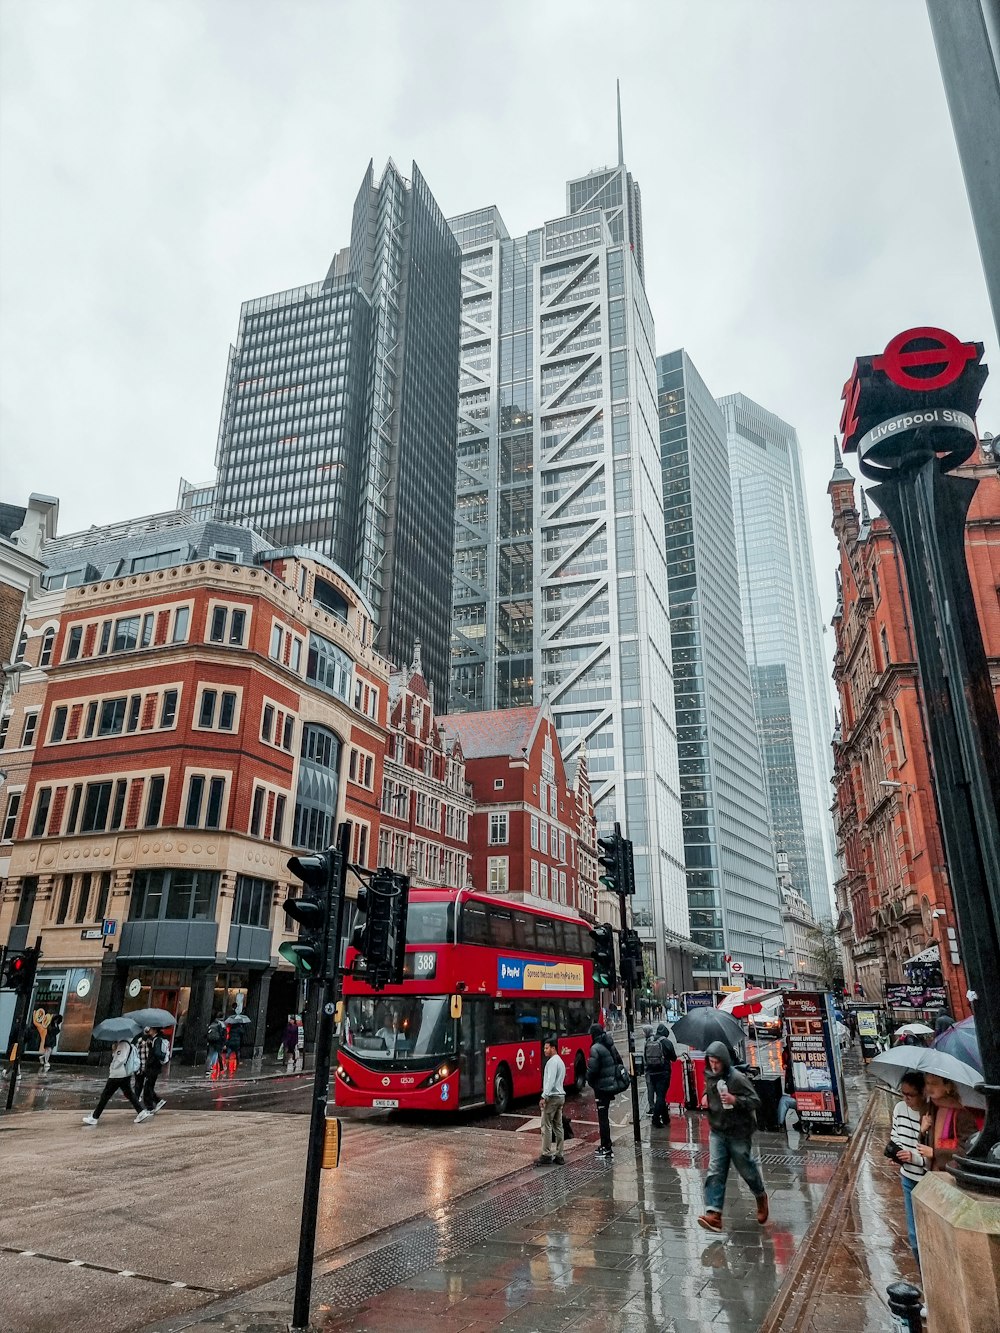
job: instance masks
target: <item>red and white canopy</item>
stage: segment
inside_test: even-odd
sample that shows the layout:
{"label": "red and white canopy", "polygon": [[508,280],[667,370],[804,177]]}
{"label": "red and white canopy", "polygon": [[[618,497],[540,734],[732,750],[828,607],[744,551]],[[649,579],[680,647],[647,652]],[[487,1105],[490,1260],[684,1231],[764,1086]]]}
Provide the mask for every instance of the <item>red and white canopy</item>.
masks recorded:
{"label": "red and white canopy", "polygon": [[728,1012],[738,1018],[743,1018],[753,1014],[761,1012],[765,1001],[773,997],[782,995],[780,989],[768,989],[752,986],[739,991],[727,994],[717,1007],[721,1010]]}

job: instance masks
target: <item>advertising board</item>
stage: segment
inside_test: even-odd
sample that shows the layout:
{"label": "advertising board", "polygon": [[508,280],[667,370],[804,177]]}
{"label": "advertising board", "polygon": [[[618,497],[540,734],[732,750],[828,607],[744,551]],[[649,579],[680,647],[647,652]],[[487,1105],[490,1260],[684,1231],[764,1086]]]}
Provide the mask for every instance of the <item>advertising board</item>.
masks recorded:
{"label": "advertising board", "polygon": [[800,1117],[811,1124],[839,1128],[847,1121],[847,1108],[839,1046],[835,1033],[832,997],[827,992],[788,992],[784,998],[784,1022],[792,1074],[794,1096]]}

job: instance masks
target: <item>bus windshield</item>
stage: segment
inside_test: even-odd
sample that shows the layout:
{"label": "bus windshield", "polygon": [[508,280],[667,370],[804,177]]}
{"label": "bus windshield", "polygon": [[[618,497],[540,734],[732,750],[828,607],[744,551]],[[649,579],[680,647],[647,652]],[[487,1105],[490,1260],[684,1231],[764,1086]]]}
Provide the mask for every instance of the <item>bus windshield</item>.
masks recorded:
{"label": "bus windshield", "polygon": [[449,902],[418,902],[411,898],[408,908],[406,930],[407,943],[418,944],[447,943],[453,941],[453,927],[454,905]]}
{"label": "bus windshield", "polygon": [[450,1015],[450,996],[401,996],[389,997],[350,997],[347,1002],[345,1045],[364,1060],[390,1060],[406,1057],[434,1059],[453,1054],[455,1049],[455,1025]]}

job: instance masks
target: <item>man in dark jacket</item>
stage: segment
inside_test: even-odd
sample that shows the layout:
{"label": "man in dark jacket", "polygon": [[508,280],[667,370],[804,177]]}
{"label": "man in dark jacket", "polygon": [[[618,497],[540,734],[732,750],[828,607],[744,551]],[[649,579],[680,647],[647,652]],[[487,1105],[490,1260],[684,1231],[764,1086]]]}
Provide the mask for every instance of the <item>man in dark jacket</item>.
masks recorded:
{"label": "man in dark jacket", "polygon": [[613,1149],[611,1136],[609,1110],[611,1101],[616,1093],[615,1064],[612,1041],[600,1024],[593,1024],[589,1030],[592,1042],[587,1071],[587,1081],[594,1090],[600,1131],[600,1144],[596,1156],[613,1161]]}
{"label": "man in dark jacket", "polygon": [[701,1105],[707,1110],[710,1129],[710,1161],[705,1183],[705,1213],[697,1219],[704,1229],[715,1232],[722,1231],[722,1214],[730,1162],[734,1165],[753,1193],[757,1203],[757,1221],[762,1224],[768,1219],[768,1199],[758,1160],[753,1155],[752,1136],[756,1128],[755,1112],[761,1105],[759,1096],[750,1081],[733,1067],[731,1051],[723,1042],[713,1042],[706,1048],[706,1089]]}
{"label": "man in dark jacket", "polygon": [[644,1061],[648,1079],[653,1096],[652,1109],[652,1127],[664,1127],[669,1123],[670,1116],[667,1098],[672,1070],[672,1064],[676,1058],[676,1051],[669,1037],[669,1031],[665,1024],[661,1023],[657,1026],[655,1035],[647,1040],[644,1047]]}

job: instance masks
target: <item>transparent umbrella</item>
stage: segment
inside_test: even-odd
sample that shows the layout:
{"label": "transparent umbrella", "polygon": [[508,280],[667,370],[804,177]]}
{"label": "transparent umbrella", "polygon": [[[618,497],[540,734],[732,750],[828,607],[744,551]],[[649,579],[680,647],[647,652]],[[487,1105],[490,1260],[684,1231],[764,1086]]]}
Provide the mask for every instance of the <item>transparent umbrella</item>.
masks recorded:
{"label": "transparent umbrella", "polygon": [[142,1030],[142,1025],[137,1023],[131,1014],[106,1019],[94,1027],[92,1034],[94,1040],[102,1042],[117,1042],[123,1040],[130,1040]]}
{"label": "transparent umbrella", "polygon": [[897,1046],[874,1057],[870,1064],[870,1069],[897,1089],[905,1072],[916,1070],[946,1079],[954,1083],[963,1104],[982,1109],[987,1105],[984,1096],[975,1090],[984,1080],[980,1071],[944,1051],[931,1047]]}

